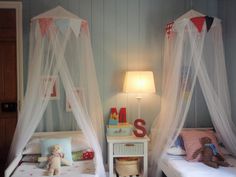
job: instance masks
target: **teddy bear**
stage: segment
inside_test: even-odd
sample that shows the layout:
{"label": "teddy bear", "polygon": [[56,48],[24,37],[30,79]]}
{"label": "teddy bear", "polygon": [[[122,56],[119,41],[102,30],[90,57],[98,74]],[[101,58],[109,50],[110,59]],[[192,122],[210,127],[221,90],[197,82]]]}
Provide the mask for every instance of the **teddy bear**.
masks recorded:
{"label": "teddy bear", "polygon": [[202,158],[202,162],[207,165],[214,168],[219,168],[219,166],[223,166],[226,167],[230,166],[225,160],[223,156],[219,153],[217,149],[209,137],[202,137],[201,139],[200,137],[200,142],[202,146],[202,147],[198,149],[194,152],[192,156],[195,159],[201,152]]}
{"label": "teddy bear", "polygon": [[58,145],[54,145],[50,148],[51,150],[51,154],[47,157],[39,157],[38,160],[40,162],[48,162],[47,173],[48,176],[59,175],[60,175],[61,164],[67,165],[67,166],[71,165],[71,162],[65,159],[62,150],[61,146],[57,144]]}

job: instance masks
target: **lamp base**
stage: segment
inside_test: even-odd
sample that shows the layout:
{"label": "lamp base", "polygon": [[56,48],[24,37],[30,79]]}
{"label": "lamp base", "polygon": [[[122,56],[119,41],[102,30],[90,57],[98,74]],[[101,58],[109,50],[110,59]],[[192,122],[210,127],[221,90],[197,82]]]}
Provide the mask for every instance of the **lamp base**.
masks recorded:
{"label": "lamp base", "polygon": [[141,100],[142,98],[139,94],[136,98],[138,102],[138,118],[142,117],[141,116]]}

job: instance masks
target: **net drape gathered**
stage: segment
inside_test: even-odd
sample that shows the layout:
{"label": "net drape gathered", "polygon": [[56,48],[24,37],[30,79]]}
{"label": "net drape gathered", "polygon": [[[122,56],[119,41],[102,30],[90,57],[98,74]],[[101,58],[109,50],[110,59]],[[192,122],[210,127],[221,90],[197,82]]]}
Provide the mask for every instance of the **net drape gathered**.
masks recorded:
{"label": "net drape gathered", "polygon": [[[90,36],[87,22],[74,15],[60,7],[57,7],[32,19],[31,23],[28,80],[24,102],[19,116],[16,129],[11,147],[9,159],[11,161],[17,156],[21,154],[25,146],[39,125],[44,126],[40,119],[49,119],[52,124],[65,121],[69,121],[69,117],[64,116],[69,114],[74,117],[74,120],[83,133],[87,138],[88,142],[95,153],[96,176],[103,177],[105,176],[102,153],[104,141],[104,130],[102,110],[101,105],[97,81],[90,40]],[[52,100],[52,91],[60,92],[61,90],[65,91]],[[69,104],[71,113],[65,112],[66,104]],[[50,112],[44,113],[49,106],[54,107]],[[54,122],[54,115],[58,116],[58,122]],[[59,83],[59,89],[54,88]]]}
{"label": "net drape gathered", "polygon": [[195,25],[189,16],[185,18],[174,22],[171,31],[166,32],[165,41],[163,76],[162,92],[161,109],[153,124],[151,132],[151,143],[150,164],[149,176],[154,177],[161,176],[160,169],[158,164],[167,149],[177,137],[183,127],[185,120],[186,120],[196,80],[198,79],[211,116],[212,121],[217,133],[226,147],[236,156],[236,128],[231,117],[231,108],[228,87],[226,70],[222,37],[221,21],[215,17],[210,30],[209,30],[206,22],[202,23],[201,30]]}

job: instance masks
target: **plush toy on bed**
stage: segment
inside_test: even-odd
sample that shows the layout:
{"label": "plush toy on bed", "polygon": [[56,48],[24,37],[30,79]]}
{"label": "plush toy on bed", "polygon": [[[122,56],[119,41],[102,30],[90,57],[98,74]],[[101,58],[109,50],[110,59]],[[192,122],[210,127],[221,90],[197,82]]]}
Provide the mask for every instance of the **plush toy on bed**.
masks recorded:
{"label": "plush toy on bed", "polygon": [[212,142],[210,138],[208,137],[202,137],[200,140],[202,147],[197,150],[194,152],[192,157],[195,159],[198,155],[199,154],[201,153],[202,157],[202,162],[207,165],[214,168],[219,168],[219,166],[223,166],[228,167],[229,165],[225,160],[224,162],[224,157],[220,154],[219,153],[217,149],[213,143],[212,145]]}
{"label": "plush toy on bed", "polygon": [[70,162],[64,158],[64,154],[62,153],[62,149],[60,145],[55,145],[51,147],[51,155],[50,155],[47,157],[39,157],[38,160],[39,162],[43,162],[47,161],[48,163],[48,171],[47,175],[49,176],[58,175],[60,174],[61,164],[67,165],[71,165],[71,162]]}

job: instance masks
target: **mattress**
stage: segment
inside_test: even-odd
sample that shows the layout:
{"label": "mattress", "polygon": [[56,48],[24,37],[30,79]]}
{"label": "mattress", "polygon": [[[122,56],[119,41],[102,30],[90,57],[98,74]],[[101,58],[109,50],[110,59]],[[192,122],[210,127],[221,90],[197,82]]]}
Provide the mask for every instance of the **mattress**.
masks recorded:
{"label": "mattress", "polygon": [[[58,176],[69,177],[76,177],[80,176],[85,177],[93,177],[95,173],[95,168],[94,163],[92,160],[89,160],[85,161],[79,161],[73,162],[73,165],[71,166],[62,166],[61,169],[61,174]],[[21,165],[17,167],[17,168],[13,174],[12,177],[33,177],[31,176],[37,177],[46,176],[46,169],[42,169],[38,168],[36,163],[22,163]],[[77,175],[80,174],[82,175]]]}
{"label": "mattress", "polygon": [[185,160],[183,156],[177,156],[165,155],[162,160],[160,164],[160,166],[163,172],[169,177],[236,177],[236,159],[231,156],[225,156],[226,161],[232,165],[234,166],[232,167],[220,167],[217,169],[209,167],[200,162],[189,162]]}

